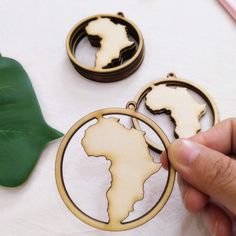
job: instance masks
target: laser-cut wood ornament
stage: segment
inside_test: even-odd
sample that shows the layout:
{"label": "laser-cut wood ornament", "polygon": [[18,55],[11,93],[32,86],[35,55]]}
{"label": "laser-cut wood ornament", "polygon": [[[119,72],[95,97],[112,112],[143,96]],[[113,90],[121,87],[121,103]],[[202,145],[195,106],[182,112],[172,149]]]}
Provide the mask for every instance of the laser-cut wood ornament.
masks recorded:
{"label": "laser-cut wood ornament", "polygon": [[[68,55],[74,67],[80,74],[89,79],[100,82],[114,82],[123,79],[127,77],[138,69],[142,62],[144,57],[144,43],[142,35],[137,26],[131,21],[124,17],[123,13],[118,13],[117,15],[103,14],[92,16],[85,19],[80,22],[72,28],[67,37],[66,46]],[[99,47],[99,49],[96,55],[94,67],[86,66],[79,62],[75,56],[76,49],[81,40],[85,38],[87,36],[92,46]]]}
{"label": "laser-cut wood ornament", "polygon": [[[212,114],[213,119],[212,122],[212,126],[219,122],[219,116],[218,111],[214,100],[208,95],[209,94],[197,85],[189,81],[184,80],[175,76],[175,74],[171,73],[168,74],[166,79],[162,80],[158,80],[151,82],[142,88],[138,93],[135,98],[133,102],[133,106],[136,111],[138,111],[140,105],[143,100],[145,100],[145,105],[148,110],[153,114],[158,114],[165,113],[169,114],[171,119],[175,125],[175,129],[174,134],[176,138],[187,138],[199,132],[201,128],[200,124],[200,120],[202,116],[206,113],[206,105],[208,105]],[[158,151],[163,152],[163,147],[153,142],[150,138],[146,137],[148,143],[152,149]],[[192,90],[203,98],[206,103],[200,104],[196,101],[188,91],[188,90]],[[133,118],[133,124],[136,129],[141,129],[139,123],[137,119]]]}
{"label": "laser-cut wood ornament", "polygon": [[[67,133],[61,143],[57,154],[56,167],[56,178],[58,189],[63,200],[66,205],[73,214],[85,223],[102,230],[115,231],[119,231],[131,229],[139,226],[145,223],[154,217],[163,207],[167,201],[172,191],[175,179],[175,171],[170,163],[166,185],[160,198],[152,208],[148,210],[146,214],[138,218],[128,222],[124,222],[133,208],[134,204],[138,201],[143,199],[144,195],[144,184],[147,179],[161,168],[161,164],[154,162],[153,158],[150,154],[144,132],[138,129],[125,127],[115,115],[122,115],[137,119],[150,127],[161,140],[166,150],[169,144],[168,139],[161,129],[150,119],[142,114],[135,111],[131,108],[130,104],[128,104],[129,109],[117,108],[109,108],[93,112],[87,115],[77,122]],[[109,222],[104,222],[89,216],[84,212],[78,208],[69,195],[64,183],[63,174],[63,162],[65,153],[70,141],[77,132],[85,125],[92,120],[98,121],[86,129],[81,143],[88,156],[98,157],[102,156],[111,161],[110,171],[112,179],[111,186],[107,192]],[[109,115],[109,118],[105,117]]]}

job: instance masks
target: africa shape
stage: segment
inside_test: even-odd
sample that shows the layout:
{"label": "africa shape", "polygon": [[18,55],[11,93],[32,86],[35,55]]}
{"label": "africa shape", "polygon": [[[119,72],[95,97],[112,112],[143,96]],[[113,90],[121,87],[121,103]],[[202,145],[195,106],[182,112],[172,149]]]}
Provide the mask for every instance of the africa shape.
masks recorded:
{"label": "africa shape", "polygon": [[186,138],[191,136],[197,133],[201,129],[200,122],[200,118],[205,114],[206,110],[206,104],[200,104],[196,101],[194,99],[187,90],[186,88],[179,87],[175,88],[164,85],[156,85],[158,86],[153,86],[151,91],[146,95],[146,106],[153,114],[165,112],[169,114],[174,121],[176,125],[175,132],[176,136],[180,138]]}
{"label": "africa shape", "polygon": [[131,52],[135,46],[134,42],[129,40],[126,30],[126,28],[124,25],[118,24],[113,23],[110,19],[106,18],[99,18],[95,20],[90,22],[85,28],[90,40],[91,44],[95,46],[101,46],[96,55],[95,69],[101,69],[109,67],[115,59],[120,65],[122,58],[121,54],[123,50],[128,51],[130,48]]}
{"label": "africa shape", "polygon": [[104,156],[106,159],[111,161],[110,171],[112,179],[111,186],[107,192],[108,205],[109,225],[120,225],[122,221],[126,219],[131,211],[133,211],[133,207],[136,202],[143,199],[144,195],[144,182],[152,175],[158,171],[161,167],[161,163],[155,163],[149,152],[148,146],[144,137],[145,133],[135,129],[129,129],[119,123],[119,119],[113,118],[99,118],[96,124],[93,125],[86,129],[84,137],[81,142],[84,149],[88,156],[99,157]]}

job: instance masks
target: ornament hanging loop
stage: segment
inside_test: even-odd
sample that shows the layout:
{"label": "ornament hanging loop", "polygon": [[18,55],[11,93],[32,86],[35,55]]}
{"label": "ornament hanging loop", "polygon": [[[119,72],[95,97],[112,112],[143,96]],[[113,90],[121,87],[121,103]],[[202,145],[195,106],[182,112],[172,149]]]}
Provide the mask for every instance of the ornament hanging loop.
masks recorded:
{"label": "ornament hanging loop", "polygon": [[126,107],[127,109],[136,110],[137,106],[137,103],[134,101],[129,101],[126,105]]}
{"label": "ornament hanging loop", "polygon": [[168,79],[173,79],[177,78],[175,74],[173,73],[168,73],[167,76]]}
{"label": "ornament hanging loop", "polygon": [[123,17],[125,17],[123,12],[118,12],[117,15]]}

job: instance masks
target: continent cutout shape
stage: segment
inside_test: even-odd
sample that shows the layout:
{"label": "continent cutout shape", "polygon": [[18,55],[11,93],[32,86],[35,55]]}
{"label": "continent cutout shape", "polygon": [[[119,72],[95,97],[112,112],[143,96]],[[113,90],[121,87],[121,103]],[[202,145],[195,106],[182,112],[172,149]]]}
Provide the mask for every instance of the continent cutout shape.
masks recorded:
{"label": "continent cutout shape", "polygon": [[107,192],[109,225],[120,225],[122,221],[126,219],[131,211],[134,211],[133,207],[136,202],[144,198],[144,184],[147,179],[161,168],[161,163],[155,163],[149,152],[148,146],[144,137],[145,132],[134,129],[129,129],[119,123],[119,119],[115,118],[99,118],[96,124],[92,125],[86,129],[84,137],[81,142],[84,149],[88,156],[98,157],[102,156],[111,161],[110,171],[112,180],[111,185]]}
{"label": "continent cutout shape", "polygon": [[134,42],[129,40],[126,30],[126,28],[124,25],[118,24],[113,23],[110,19],[100,17],[95,20],[91,21],[85,28],[86,32],[90,38],[90,42],[95,45],[101,47],[96,54],[95,69],[101,69],[105,68],[115,60],[121,60],[120,56],[122,51],[133,47],[135,44]]}
{"label": "continent cutout shape", "polygon": [[165,112],[169,114],[174,121],[176,126],[175,131],[176,136],[180,138],[187,138],[191,136],[196,134],[201,128],[200,123],[200,118],[205,114],[206,110],[206,104],[200,104],[196,101],[194,99],[191,95],[186,88],[179,87],[175,88],[164,85],[160,85],[156,86],[153,86],[151,91],[146,95],[146,106],[153,114]]}

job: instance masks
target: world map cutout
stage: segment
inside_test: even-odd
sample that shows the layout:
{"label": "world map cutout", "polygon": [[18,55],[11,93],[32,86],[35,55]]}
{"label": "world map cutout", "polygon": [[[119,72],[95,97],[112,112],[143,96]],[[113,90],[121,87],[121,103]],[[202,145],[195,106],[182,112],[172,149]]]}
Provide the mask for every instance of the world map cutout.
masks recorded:
{"label": "world map cutout", "polygon": [[100,47],[96,54],[95,67],[97,69],[103,69],[113,67],[122,64],[124,60],[132,56],[136,48],[135,42],[129,40],[128,35],[126,30],[126,26],[116,23],[112,22],[109,18],[102,18],[100,17],[95,20],[89,22],[85,29],[89,40],[92,45],[96,47]]}
{"label": "world map cutout", "polygon": [[147,179],[155,173],[158,172],[161,167],[161,163],[155,163],[152,156],[151,156],[144,136],[144,132],[133,128],[129,129],[119,123],[119,119],[113,117],[111,118],[106,118],[100,117],[94,125],[89,126],[85,131],[85,134],[81,142],[86,154],[93,157],[104,157],[112,162],[109,171],[110,171],[112,180],[111,185],[106,194],[108,202],[108,212],[109,220],[108,224],[114,226],[120,225],[134,209],[134,204],[138,201],[144,199],[144,184]]}
{"label": "world map cutout", "polygon": [[200,119],[206,112],[206,104],[199,104],[191,95],[187,90],[187,88],[178,87],[176,88],[164,85],[156,85],[158,86],[153,86],[151,91],[146,95],[146,105],[149,110],[154,114],[158,114],[164,112],[170,115],[174,121],[176,126],[175,131],[176,136],[180,138],[187,138],[192,136],[196,134],[201,128],[200,123]]}

